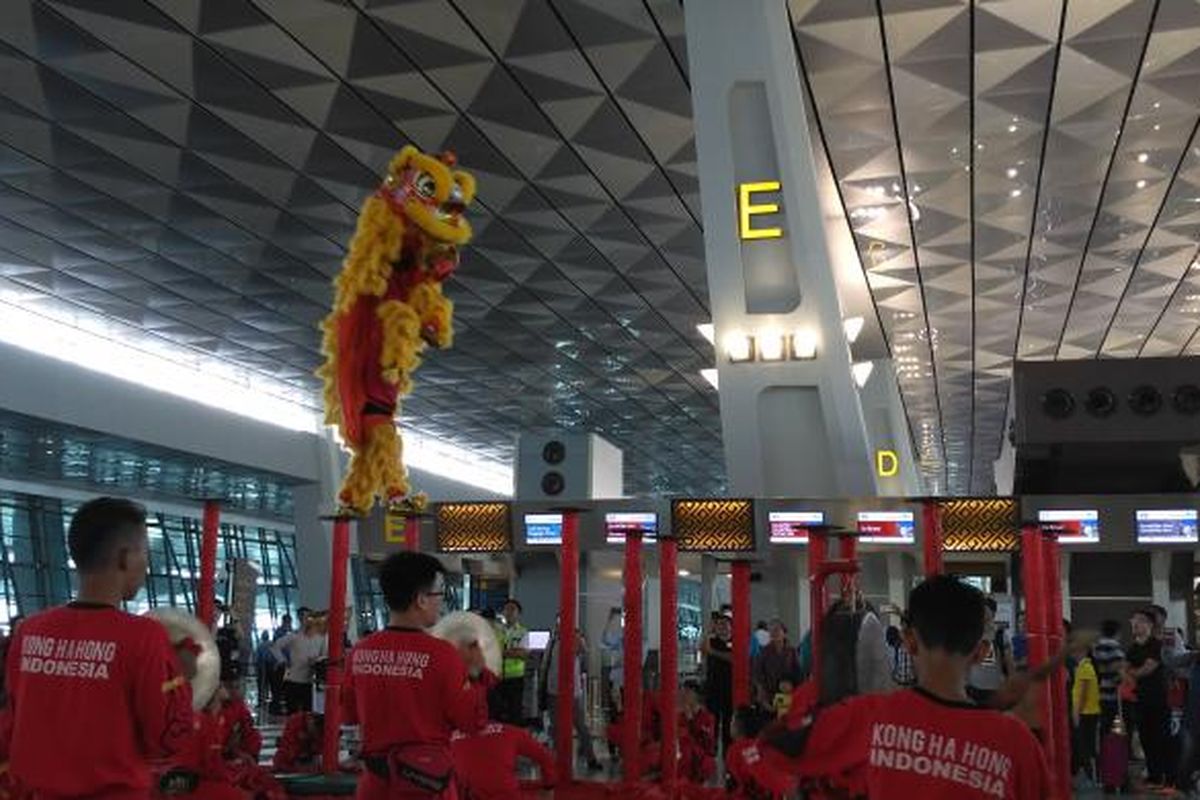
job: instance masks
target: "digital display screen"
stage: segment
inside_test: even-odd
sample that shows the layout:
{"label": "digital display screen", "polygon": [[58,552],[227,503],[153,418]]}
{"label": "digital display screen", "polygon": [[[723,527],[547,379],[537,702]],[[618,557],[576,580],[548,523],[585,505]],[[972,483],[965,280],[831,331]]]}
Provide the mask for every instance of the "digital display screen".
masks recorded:
{"label": "digital display screen", "polygon": [[1099,530],[1098,511],[1093,509],[1085,510],[1039,510],[1038,517],[1040,523],[1052,523],[1065,529],[1059,533],[1058,543],[1099,543]]}
{"label": "digital display screen", "polygon": [[857,526],[860,542],[869,543],[890,543],[909,544],[915,542],[915,531],[914,514],[910,511],[871,511],[867,512],[859,512],[857,516]]}
{"label": "digital display screen", "polygon": [[562,514],[554,513],[529,513],[524,516],[526,543],[530,545],[562,545],[563,518]]}
{"label": "digital display screen", "polygon": [[551,634],[549,630],[533,630],[527,632],[525,641],[523,644],[525,649],[539,651],[544,651],[548,646]]}
{"label": "digital display screen", "polygon": [[808,527],[824,525],[824,513],[819,511],[772,511],[768,513],[769,533],[769,542],[776,544],[805,544],[809,541]]}
{"label": "digital display screen", "polygon": [[1137,510],[1136,515],[1136,542],[1141,543],[1195,543],[1200,542],[1198,534],[1198,512],[1194,509],[1155,509],[1151,510]]}
{"label": "digital display screen", "polygon": [[626,534],[631,531],[641,531],[643,542],[653,542],[657,535],[657,514],[653,512],[608,512],[605,516],[606,541],[610,544],[623,544],[626,539]]}

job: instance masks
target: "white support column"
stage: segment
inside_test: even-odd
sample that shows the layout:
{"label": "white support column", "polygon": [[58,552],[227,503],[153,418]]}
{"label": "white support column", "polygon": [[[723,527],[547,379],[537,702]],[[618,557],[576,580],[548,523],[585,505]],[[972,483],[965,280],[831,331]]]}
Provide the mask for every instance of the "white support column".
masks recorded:
{"label": "white support column", "polygon": [[[343,469],[343,456],[330,434],[326,434],[314,443],[312,458],[317,465],[319,482],[296,487],[293,491],[296,538],[296,568],[299,585],[299,604],[316,609],[324,609],[329,605],[331,548],[331,523],[320,519],[336,511],[336,497]],[[348,579],[347,608],[353,607],[353,581]],[[353,527],[351,539],[351,553],[357,552],[357,528]]]}
{"label": "white support column", "polygon": [[[685,15],[710,296],[716,334],[722,421],[730,489],[733,494],[777,496],[875,495],[874,466],[859,398],[850,370],[850,355],[826,240],[807,123],[785,0],[689,0]],[[781,341],[797,330],[816,347],[814,358],[796,359],[766,360],[762,345]],[[726,354],[726,339],[739,333],[757,336],[752,361],[732,363]]]}
{"label": "white support column", "polygon": [[908,575],[903,552],[887,552],[886,562],[887,572],[888,598],[890,603],[901,609],[906,608],[908,589]]}
{"label": "white support column", "polygon": [[1070,576],[1072,563],[1071,554],[1072,553],[1060,550],[1060,578],[1062,585],[1062,618],[1068,620],[1072,620],[1072,613],[1070,587]]}
{"label": "white support column", "polygon": [[1151,553],[1151,563],[1152,595],[1153,603],[1167,610],[1170,605],[1170,587],[1169,583],[1171,559],[1171,550],[1157,550]]}

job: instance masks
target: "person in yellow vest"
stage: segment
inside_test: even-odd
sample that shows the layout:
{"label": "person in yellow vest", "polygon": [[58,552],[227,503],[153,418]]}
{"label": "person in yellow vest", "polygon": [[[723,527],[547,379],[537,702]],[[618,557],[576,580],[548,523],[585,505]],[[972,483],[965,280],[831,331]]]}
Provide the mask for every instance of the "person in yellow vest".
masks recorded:
{"label": "person in yellow vest", "polygon": [[1073,681],[1071,710],[1074,736],[1073,761],[1073,773],[1083,769],[1086,785],[1096,785],[1096,777],[1099,725],[1101,711],[1100,700],[1099,680],[1086,643],[1082,642],[1075,645],[1071,654],[1078,659]]}
{"label": "person in yellow vest", "polygon": [[517,725],[524,723],[523,702],[526,667],[528,630],[520,622],[522,611],[521,604],[515,599],[509,598],[502,608],[502,621],[498,632],[503,652],[502,679],[497,689],[497,718],[502,722]]}

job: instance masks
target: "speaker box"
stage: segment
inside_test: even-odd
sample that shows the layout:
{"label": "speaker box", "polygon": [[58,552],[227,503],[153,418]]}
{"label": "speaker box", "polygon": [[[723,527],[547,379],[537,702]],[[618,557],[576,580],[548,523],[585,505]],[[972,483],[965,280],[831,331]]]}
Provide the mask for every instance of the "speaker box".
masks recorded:
{"label": "speaker box", "polygon": [[1121,493],[1190,491],[1194,486],[1184,471],[1184,458],[1200,440],[1200,358],[1154,358],[1150,359],[1019,362],[1014,366],[1013,419],[1010,440],[1015,449],[1014,491],[1021,493]]}
{"label": "speaker box", "polygon": [[623,497],[623,452],[596,434],[560,431],[552,432],[522,434],[518,442],[516,500],[557,501],[563,502]]}
{"label": "speaker box", "polygon": [[1075,442],[1192,443],[1200,442],[1200,358],[1153,358],[1147,359],[1018,362],[1015,366],[1015,444],[1059,444]]}

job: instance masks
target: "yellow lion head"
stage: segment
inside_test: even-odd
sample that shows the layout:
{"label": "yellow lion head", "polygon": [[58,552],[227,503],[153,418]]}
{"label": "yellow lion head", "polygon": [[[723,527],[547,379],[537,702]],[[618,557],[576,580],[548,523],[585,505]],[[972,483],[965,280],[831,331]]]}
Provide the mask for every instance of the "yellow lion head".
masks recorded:
{"label": "yellow lion head", "polygon": [[436,158],[425,154],[408,144],[391,161],[388,172],[379,193],[395,213],[400,214],[410,220],[433,239],[450,245],[462,245],[470,240],[473,231],[463,215],[475,196],[475,181],[471,174],[453,169],[457,161],[452,153],[447,152]]}

